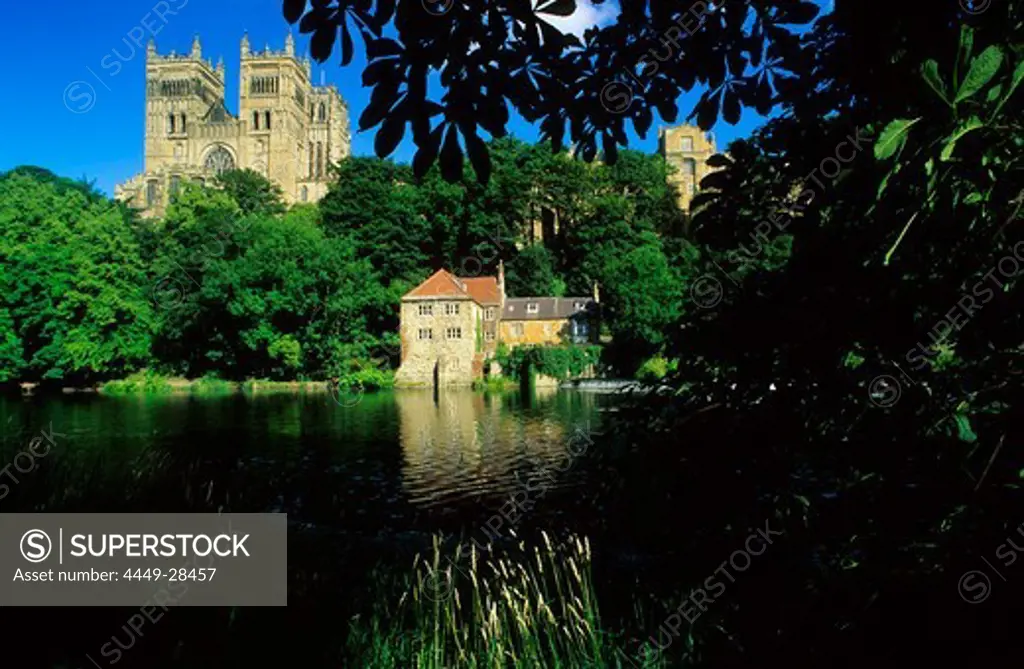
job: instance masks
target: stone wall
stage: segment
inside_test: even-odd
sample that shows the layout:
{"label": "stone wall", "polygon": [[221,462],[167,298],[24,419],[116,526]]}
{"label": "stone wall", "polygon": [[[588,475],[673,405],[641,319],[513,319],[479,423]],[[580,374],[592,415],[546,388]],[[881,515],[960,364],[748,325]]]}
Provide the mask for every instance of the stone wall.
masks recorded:
{"label": "stone wall", "polygon": [[[401,364],[396,376],[396,385],[432,385],[436,366],[441,385],[469,385],[482,375],[483,351],[478,351],[477,324],[484,315],[479,305],[469,298],[412,298],[403,301],[401,307]],[[461,338],[451,338],[447,336],[451,328],[461,328]],[[445,305],[458,305],[458,314],[445,314]],[[429,306],[433,312],[429,315],[420,315],[420,306]],[[428,339],[420,339],[420,330],[429,331],[433,336]]]}

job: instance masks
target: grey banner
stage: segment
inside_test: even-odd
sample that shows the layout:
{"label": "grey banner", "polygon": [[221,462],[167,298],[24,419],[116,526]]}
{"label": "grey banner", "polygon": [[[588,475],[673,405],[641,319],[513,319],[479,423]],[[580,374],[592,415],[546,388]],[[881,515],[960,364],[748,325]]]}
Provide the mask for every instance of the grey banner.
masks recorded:
{"label": "grey banner", "polygon": [[81,514],[0,514],[0,606],[149,606],[165,608],[173,606],[287,606],[287,515],[281,514],[173,514],[85,513]]}

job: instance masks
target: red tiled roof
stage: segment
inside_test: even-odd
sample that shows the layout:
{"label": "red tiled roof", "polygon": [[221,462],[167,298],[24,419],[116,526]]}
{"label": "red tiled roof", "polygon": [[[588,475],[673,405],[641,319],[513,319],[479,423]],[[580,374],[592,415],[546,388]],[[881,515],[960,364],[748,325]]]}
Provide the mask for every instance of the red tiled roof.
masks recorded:
{"label": "red tiled roof", "polygon": [[496,277],[478,277],[461,279],[442,269],[436,272],[418,286],[404,295],[403,299],[408,298],[451,297],[471,299],[482,305],[495,305],[500,304],[500,293]]}
{"label": "red tiled roof", "polygon": [[501,301],[499,288],[496,277],[490,276],[467,278],[461,280],[466,284],[467,291],[476,302],[482,305],[498,305]]}

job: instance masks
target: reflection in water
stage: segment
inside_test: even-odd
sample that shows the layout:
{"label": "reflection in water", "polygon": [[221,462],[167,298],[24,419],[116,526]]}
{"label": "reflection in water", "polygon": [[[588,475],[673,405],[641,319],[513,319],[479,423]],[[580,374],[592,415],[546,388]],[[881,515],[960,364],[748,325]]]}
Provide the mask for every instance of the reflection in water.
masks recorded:
{"label": "reflection in water", "polygon": [[400,438],[404,461],[402,472],[403,485],[411,503],[422,506],[432,506],[458,500],[507,494],[522,487],[526,479],[550,470],[558,469],[557,485],[571,485],[573,481],[569,443],[574,434],[594,430],[595,396],[540,388],[526,403],[520,395],[485,395],[462,391],[440,393],[435,401],[434,393],[423,391],[395,392],[400,428]]}
{"label": "reflection in water", "polygon": [[13,398],[0,396],[0,468],[11,462],[43,428],[62,435],[46,456],[9,491],[0,510],[78,510],[115,511],[127,508],[166,511],[279,511],[324,527],[357,527],[371,533],[418,526],[421,511],[451,505],[461,516],[475,512],[459,502],[500,499],[540,476],[554,487],[579,485],[583,475],[568,449],[575,431],[597,429],[594,420],[600,405],[616,401],[614,397],[537,387],[535,394],[487,395],[467,390],[427,391],[408,390],[366,395],[357,405],[343,408],[326,395],[99,397],[95,396]]}

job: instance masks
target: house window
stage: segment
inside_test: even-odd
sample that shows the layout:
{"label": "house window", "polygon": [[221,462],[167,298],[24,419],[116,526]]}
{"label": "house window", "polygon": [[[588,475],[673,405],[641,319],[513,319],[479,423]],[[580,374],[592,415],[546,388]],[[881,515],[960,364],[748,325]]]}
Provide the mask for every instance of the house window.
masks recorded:
{"label": "house window", "polygon": [[694,146],[692,137],[683,137],[680,141],[680,147],[682,151],[693,151]]}
{"label": "house window", "polygon": [[584,321],[574,321],[573,324],[572,329],[574,337],[579,338],[586,338],[589,333],[589,328],[588,324]]}
{"label": "house window", "polygon": [[418,340],[432,340],[432,329],[418,329]]}
{"label": "house window", "polygon": [[186,132],[186,114],[182,113],[184,114],[181,114],[181,123],[180,130],[181,134]]}
{"label": "house window", "polygon": [[320,103],[319,108],[319,121],[326,121],[326,108],[324,103]]}
{"label": "house window", "polygon": [[264,126],[267,130],[271,129],[271,111],[267,110],[264,114],[265,122]]}
{"label": "house window", "polygon": [[433,316],[433,304],[420,304],[418,307],[418,312],[419,316]]}
{"label": "house window", "polygon": [[495,333],[490,331],[485,333],[485,341],[488,342],[493,342],[495,338]]}
{"label": "house window", "polygon": [[147,206],[152,206],[156,204],[157,196],[157,183],[154,179],[147,182],[146,195],[146,200]]}
{"label": "house window", "polygon": [[485,320],[492,321],[495,319],[496,311],[495,307],[488,307],[485,311]]}
{"label": "house window", "polygon": [[169,114],[168,119],[168,134],[175,134],[175,114]]}
{"label": "house window", "polygon": [[528,314],[537,314],[539,311],[539,303],[527,303],[526,310]]}
{"label": "house window", "polygon": [[461,327],[451,327],[446,329],[446,339],[462,339],[462,334]]}
{"label": "house window", "polygon": [[518,337],[522,337],[524,334],[524,324],[520,323],[511,324],[510,329],[512,336]]}
{"label": "house window", "polygon": [[316,176],[318,177],[322,176],[323,172],[323,150],[322,142],[317,142],[316,147]]}
{"label": "house window", "polygon": [[460,305],[457,303],[449,303],[445,305],[445,315],[448,316],[455,315],[459,315],[459,311]]}
{"label": "house window", "polygon": [[253,130],[259,130],[259,112],[254,110],[253,115]]}
{"label": "house window", "polygon": [[170,194],[175,195],[179,192],[180,186],[180,177],[177,175],[172,175],[170,178]]}
{"label": "house window", "polygon": [[683,160],[683,174],[687,176],[694,177],[696,172],[696,160],[688,158]]}
{"label": "house window", "polygon": [[301,189],[301,201],[304,202],[308,201],[308,187],[304,186]]}

